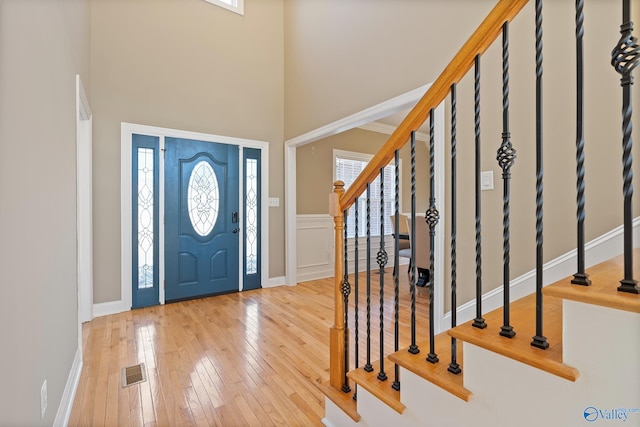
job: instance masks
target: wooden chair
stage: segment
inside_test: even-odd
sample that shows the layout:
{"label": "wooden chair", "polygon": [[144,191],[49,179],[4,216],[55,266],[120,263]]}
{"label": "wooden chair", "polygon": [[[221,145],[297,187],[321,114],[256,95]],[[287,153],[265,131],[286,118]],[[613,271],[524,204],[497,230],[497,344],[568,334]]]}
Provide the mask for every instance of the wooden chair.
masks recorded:
{"label": "wooden chair", "polygon": [[[416,216],[415,220],[416,226],[416,237],[415,242],[411,241],[411,245],[415,246],[415,268],[417,269],[418,277],[416,285],[422,287],[429,285],[430,271],[430,247],[429,230],[424,216]],[[409,235],[411,239],[411,221],[407,220],[407,224],[409,229]],[[411,267],[413,263],[410,263],[410,269]]]}
{"label": "wooden chair", "polygon": [[[410,240],[405,239],[401,238],[399,241],[399,257],[409,259],[408,273],[410,272],[411,264],[411,249]],[[398,217],[399,221],[399,233],[402,237],[402,235],[409,235],[408,221],[408,217],[400,213]],[[395,234],[395,215],[391,215],[390,218],[392,228]],[[394,267],[394,276],[395,274],[395,265]]]}

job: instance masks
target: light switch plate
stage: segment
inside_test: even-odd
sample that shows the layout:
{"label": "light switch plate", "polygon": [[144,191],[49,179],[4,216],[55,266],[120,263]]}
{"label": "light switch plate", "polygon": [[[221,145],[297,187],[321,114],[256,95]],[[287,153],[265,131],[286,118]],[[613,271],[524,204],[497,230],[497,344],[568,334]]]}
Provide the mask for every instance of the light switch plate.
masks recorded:
{"label": "light switch plate", "polygon": [[493,176],[493,171],[484,171],[482,172],[481,173],[481,190],[483,191],[488,190],[492,190],[494,189]]}
{"label": "light switch plate", "polygon": [[269,197],[268,200],[268,206],[271,207],[279,207],[280,205],[280,201],[278,197]]}

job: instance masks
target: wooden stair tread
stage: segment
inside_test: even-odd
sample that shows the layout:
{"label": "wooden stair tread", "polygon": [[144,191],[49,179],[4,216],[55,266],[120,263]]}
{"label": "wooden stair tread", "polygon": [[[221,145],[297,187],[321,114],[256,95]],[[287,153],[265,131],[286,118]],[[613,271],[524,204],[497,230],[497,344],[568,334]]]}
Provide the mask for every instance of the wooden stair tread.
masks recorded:
{"label": "wooden stair tread", "polygon": [[[390,355],[389,359],[400,366],[429,381],[465,401],[469,401],[473,398],[473,394],[463,386],[463,375],[464,371],[459,374],[453,374],[447,370],[451,359],[451,337],[445,332],[435,336],[435,351],[438,356],[440,362],[433,364],[426,361],[426,356],[429,351],[429,341],[417,343],[421,353],[413,354],[406,348]],[[456,352],[457,362],[461,368],[463,360],[461,343],[458,343]]]}
{"label": "wooden stair tread", "polygon": [[351,391],[347,393],[337,390],[331,386],[329,381],[325,381],[318,386],[324,394],[335,404],[340,408],[352,419],[356,422],[359,422],[361,418],[357,410],[357,402],[353,399],[355,387],[351,386]]}
{"label": "wooden stair tread", "polygon": [[365,371],[363,367],[359,368],[348,373],[348,378],[355,382],[357,385],[362,387],[400,414],[403,413],[406,407],[400,401],[400,392],[392,389],[393,377],[393,370],[394,366],[388,358],[385,358],[385,371],[387,375],[387,380],[383,381],[378,380],[377,376],[379,372],[379,361],[372,364],[373,368],[372,372]]}
{"label": "wooden stair tread", "polygon": [[[624,276],[623,254],[587,269],[587,271],[592,282],[591,286],[584,286],[571,284],[571,277],[562,280],[543,288],[543,294],[555,297],[612,308],[640,313],[640,294],[635,294],[617,291],[620,281]],[[640,270],[640,249],[634,249],[633,255],[634,265],[634,278]]]}
{"label": "wooden stair tread", "polygon": [[544,350],[531,346],[532,338],[535,334],[535,293],[513,302],[510,306],[510,317],[516,336],[510,339],[499,335],[500,328],[503,324],[503,309],[499,308],[485,315],[485,321],[488,326],[484,329],[479,329],[472,326],[473,320],[448,331],[451,336],[561,377],[571,381],[576,381],[579,376],[579,370],[563,363],[562,354],[562,303],[560,299],[547,296],[543,296],[544,324],[543,330],[550,348]]}

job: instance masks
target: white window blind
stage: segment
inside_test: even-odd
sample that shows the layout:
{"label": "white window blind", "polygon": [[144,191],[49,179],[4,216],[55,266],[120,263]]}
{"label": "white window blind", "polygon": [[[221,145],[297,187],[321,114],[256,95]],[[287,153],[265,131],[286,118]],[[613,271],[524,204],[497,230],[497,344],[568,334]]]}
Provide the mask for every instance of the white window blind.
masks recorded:
{"label": "white window blind", "polygon": [[[380,193],[380,175],[370,184],[370,218],[371,236],[380,236],[380,210],[382,204],[383,210],[384,235],[390,235],[393,231],[389,217],[395,212],[395,167],[390,163],[384,169],[384,198],[381,202]],[[346,189],[351,185],[370,160],[370,156],[336,150],[334,154],[335,162],[335,179],[344,181]],[[358,198],[358,232],[359,236],[366,236],[367,213],[366,208],[366,191]],[[347,230],[347,236],[350,238],[355,236],[355,207],[351,206],[346,222]]]}

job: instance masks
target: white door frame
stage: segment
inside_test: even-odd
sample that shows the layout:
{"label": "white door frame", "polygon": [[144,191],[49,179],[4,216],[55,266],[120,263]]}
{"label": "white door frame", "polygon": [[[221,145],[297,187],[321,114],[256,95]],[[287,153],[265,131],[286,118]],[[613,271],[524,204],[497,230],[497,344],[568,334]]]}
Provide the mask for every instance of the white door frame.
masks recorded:
{"label": "white door frame", "polygon": [[[262,191],[260,203],[262,208],[261,227],[261,283],[264,288],[267,283],[269,259],[269,216],[268,207],[269,169],[269,144],[266,142],[180,130],[122,122],[121,127],[121,305],[121,311],[131,310],[132,300],[132,195],[131,191],[132,181],[132,134],[139,134],[159,137],[160,143],[159,148],[163,153],[165,137],[170,137],[228,144],[238,146],[241,151],[244,147],[261,149],[261,179]],[[164,230],[162,219],[158,237],[159,251],[159,294],[160,304],[165,304],[164,275]],[[164,219],[164,161],[159,161],[159,217]],[[239,290],[242,290],[243,268],[242,256],[244,244],[244,231],[241,227],[241,236],[239,248]],[[244,169],[241,154],[239,160],[239,176],[243,177]],[[239,192],[240,200],[244,199],[242,192],[243,186],[239,184]],[[243,218],[243,204],[240,202],[240,217]]]}
{"label": "white door frame", "polygon": [[82,349],[82,323],[93,319],[93,245],[92,222],[92,114],[80,76],[76,74],[76,126],[77,182],[76,186],[77,196],[77,260],[79,343],[79,348]]}
{"label": "white door frame", "polygon": [[[285,141],[285,198],[286,202],[285,215],[285,229],[286,283],[290,286],[296,285],[297,281],[296,196],[296,148],[310,143],[354,128],[359,127],[401,111],[412,108],[428,89],[432,85],[428,84],[401,95],[289,140]],[[441,219],[445,217],[445,192],[444,171],[445,153],[444,102],[435,109],[435,175],[436,185],[435,192],[436,199],[440,201],[438,207]],[[443,322],[444,314],[444,271],[445,259],[444,254],[445,242],[444,232],[436,233],[435,266],[434,282],[436,286],[434,294],[434,327],[438,333],[446,327]],[[327,188],[327,196],[332,190]],[[445,222],[441,222],[441,230]]]}

